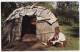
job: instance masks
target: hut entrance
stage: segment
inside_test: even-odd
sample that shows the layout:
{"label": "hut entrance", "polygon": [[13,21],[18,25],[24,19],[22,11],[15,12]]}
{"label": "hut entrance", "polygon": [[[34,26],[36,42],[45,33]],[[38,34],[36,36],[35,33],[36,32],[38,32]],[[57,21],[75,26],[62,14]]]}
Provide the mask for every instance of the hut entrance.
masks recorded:
{"label": "hut entrance", "polygon": [[25,15],[24,17],[23,15],[22,26],[22,30],[21,34],[22,33],[21,37],[22,39],[25,35],[28,36],[36,36],[36,16],[32,15],[34,16],[29,16]]}

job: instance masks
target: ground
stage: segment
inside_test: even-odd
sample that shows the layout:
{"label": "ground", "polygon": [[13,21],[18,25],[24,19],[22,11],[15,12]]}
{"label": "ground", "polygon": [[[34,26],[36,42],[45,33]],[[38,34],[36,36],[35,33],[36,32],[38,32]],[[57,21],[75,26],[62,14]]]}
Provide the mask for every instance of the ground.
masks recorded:
{"label": "ground", "polygon": [[[50,50],[53,50],[54,51],[54,50],[79,50],[79,39],[77,35],[80,33],[78,31],[79,28],[75,28],[71,26],[60,26],[61,31],[64,33],[67,39],[67,44],[66,47],[62,48],[61,47],[54,47],[54,46],[51,46],[51,47],[46,47],[39,42],[36,42],[35,44],[29,45],[29,44],[23,42],[16,42],[15,44],[16,44],[14,48],[6,49],[6,50],[13,50],[14,52],[15,50],[24,51],[24,50],[27,51],[28,50],[28,51],[35,51],[35,50],[39,50],[40,51],[40,50],[43,51],[43,50],[49,50],[50,51]],[[77,30],[76,29],[77,29]],[[76,31],[75,30],[76,30]],[[75,31],[75,32],[74,32]],[[76,33],[77,32],[77,33]]]}

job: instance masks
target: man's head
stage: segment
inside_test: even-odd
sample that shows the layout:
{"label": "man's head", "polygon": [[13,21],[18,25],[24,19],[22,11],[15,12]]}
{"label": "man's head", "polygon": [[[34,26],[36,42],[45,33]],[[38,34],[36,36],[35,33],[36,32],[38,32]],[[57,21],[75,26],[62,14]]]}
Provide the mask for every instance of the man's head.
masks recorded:
{"label": "man's head", "polygon": [[56,27],[55,29],[55,33],[58,34],[60,31],[59,27]]}

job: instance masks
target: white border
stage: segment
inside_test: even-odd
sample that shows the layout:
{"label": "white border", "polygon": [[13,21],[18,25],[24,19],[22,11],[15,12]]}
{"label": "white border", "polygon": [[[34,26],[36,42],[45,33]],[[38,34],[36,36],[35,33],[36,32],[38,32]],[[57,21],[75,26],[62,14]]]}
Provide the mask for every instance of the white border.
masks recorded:
{"label": "white border", "polygon": [[1,0],[1,2],[44,2],[47,1],[45,2],[57,1],[80,1],[78,0]]}
{"label": "white border", "polygon": [[[0,0],[0,12],[1,12],[1,2],[48,2],[61,1],[78,1],[79,3],[79,13],[80,11],[80,0]],[[1,27],[0,29],[0,52],[1,50]],[[47,52],[68,52],[66,51],[68,50],[64,51],[44,51]],[[35,52],[37,51],[14,51],[17,52]],[[79,51],[77,50],[78,51],[73,50],[72,51],[68,51],[69,52],[80,52],[80,50]],[[2,51],[5,52],[14,52],[12,51]],[[79,14],[79,22],[80,22],[80,12]],[[0,19],[0,28],[1,26],[1,18]],[[80,36],[80,30],[79,32],[79,38]],[[79,39],[79,44],[80,44],[80,37]],[[39,51],[37,52],[42,52],[43,51]],[[0,17],[1,17],[1,13],[0,13]],[[79,27],[80,27],[80,23],[79,23]],[[79,45],[79,49],[80,49],[80,45]],[[79,28],[79,29],[80,29],[80,28]]]}
{"label": "white border", "polygon": [[[0,3],[0,28],[1,26],[1,1]],[[0,51],[1,49],[1,27],[0,29]]]}

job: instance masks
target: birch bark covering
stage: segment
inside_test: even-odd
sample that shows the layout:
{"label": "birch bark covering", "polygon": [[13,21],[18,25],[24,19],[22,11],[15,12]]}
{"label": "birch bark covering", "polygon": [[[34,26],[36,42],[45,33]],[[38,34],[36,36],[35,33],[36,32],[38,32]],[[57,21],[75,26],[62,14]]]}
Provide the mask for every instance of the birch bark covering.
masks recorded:
{"label": "birch bark covering", "polygon": [[49,37],[53,35],[54,35],[55,31],[54,33],[55,29],[55,27],[58,27],[59,25],[57,21],[51,25],[49,25],[49,24],[45,22],[41,23],[37,23],[37,29],[36,34],[37,32],[37,37],[40,39],[42,39],[42,41],[46,41],[44,40],[48,41]]}
{"label": "birch bark covering", "polygon": [[40,6],[36,6],[32,8],[29,6],[26,7],[22,7],[17,9],[12,12],[6,20],[7,22],[7,20],[11,20],[17,17],[17,18],[21,18],[19,17],[22,16],[28,15],[29,16],[36,15],[36,17],[41,17],[45,19],[43,20],[48,19],[50,19],[45,21],[47,21],[51,24],[57,20],[57,19],[53,13],[49,10],[45,8]]}
{"label": "birch bark covering", "polygon": [[[20,38],[18,39],[20,39],[21,34],[22,22],[23,16],[28,15],[29,16],[36,15],[37,20],[35,21],[41,21],[42,20],[45,22],[38,22],[40,23],[37,22],[36,27],[36,31],[37,37],[43,41],[47,41],[48,40],[50,36],[54,34],[54,28],[58,26],[59,26],[58,22],[56,21],[57,19],[53,13],[49,10],[41,6],[36,6],[32,8],[30,7],[32,6],[25,6],[27,7],[22,7],[17,9],[13,11],[5,21],[5,22],[11,20],[15,19],[15,24],[16,22],[15,29],[14,27],[12,32],[14,33],[12,34],[16,36],[16,39]],[[6,29],[8,32],[9,30],[8,28],[8,30]],[[6,33],[6,31],[3,32]],[[8,25],[10,24],[5,24]],[[6,26],[5,28],[7,28]],[[39,19],[39,17],[40,17],[40,18]],[[12,30],[12,29],[11,28],[11,30]]]}

